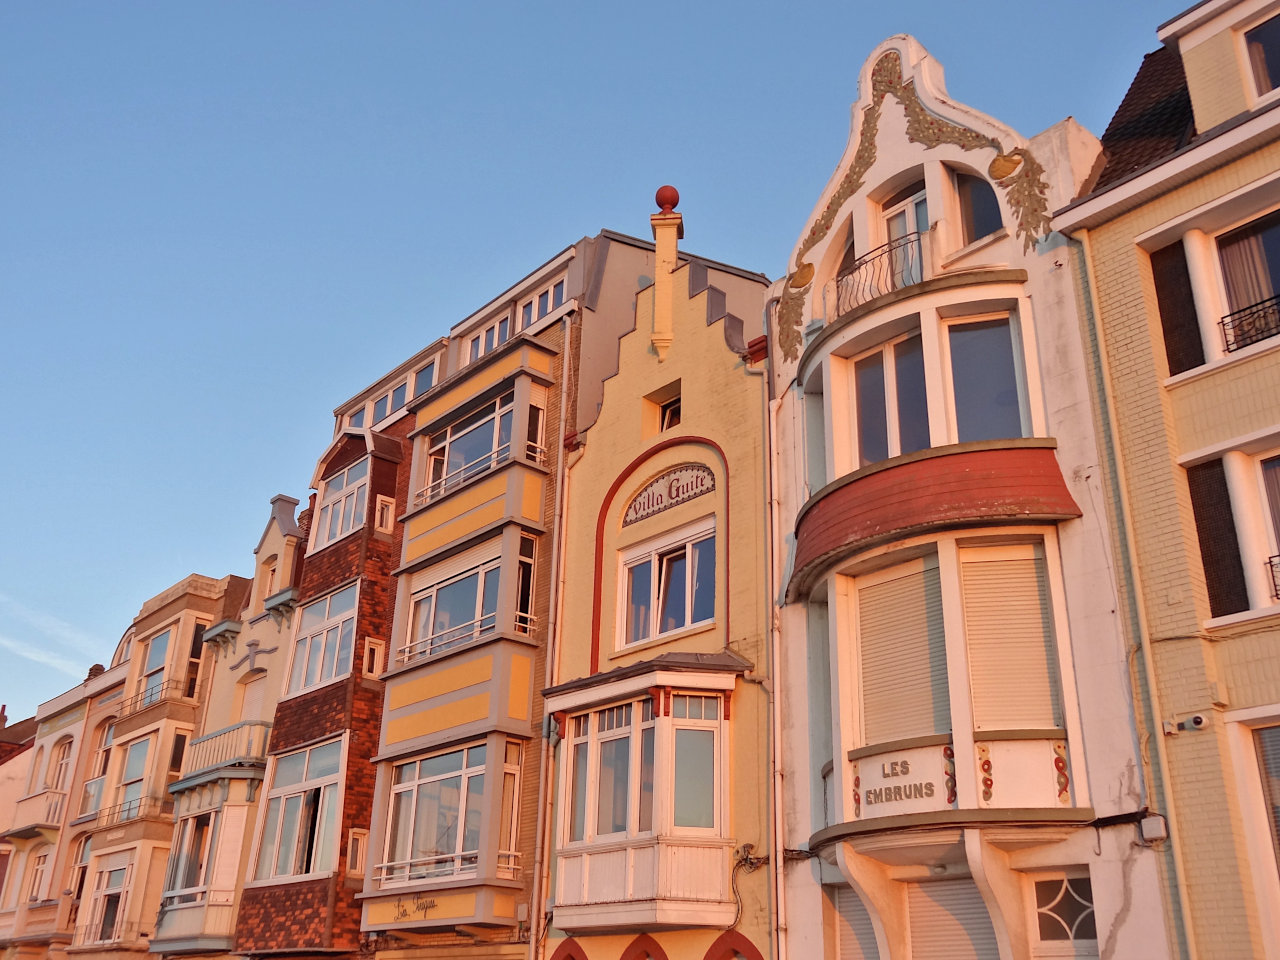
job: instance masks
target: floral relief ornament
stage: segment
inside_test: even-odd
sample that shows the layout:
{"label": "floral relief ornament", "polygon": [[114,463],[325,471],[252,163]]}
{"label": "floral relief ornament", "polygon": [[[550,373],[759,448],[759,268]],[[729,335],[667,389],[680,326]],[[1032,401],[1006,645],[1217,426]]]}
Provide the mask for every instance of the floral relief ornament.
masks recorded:
{"label": "floral relief ornament", "polygon": [[1046,235],[1049,229],[1047,185],[1043,178],[1044,169],[1026,149],[1019,147],[1006,154],[998,140],[930,114],[919,98],[913,81],[903,81],[901,58],[895,50],[882,55],[871,70],[872,94],[870,105],[864,110],[858,145],[853,160],[796,253],[796,269],[788,276],[777,311],[778,343],[786,360],[796,360],[799,355],[803,309],[814,274],[814,266],[803,257],[828,235],[843,204],[864,185],[865,174],[876,160],[876,139],[884,97],[891,93],[906,113],[908,139],[932,149],[942,144],[952,144],[966,151],[991,147],[998,152],[988,171],[1005,192],[1016,217],[1015,234],[1023,240],[1024,251],[1032,251],[1037,237]]}

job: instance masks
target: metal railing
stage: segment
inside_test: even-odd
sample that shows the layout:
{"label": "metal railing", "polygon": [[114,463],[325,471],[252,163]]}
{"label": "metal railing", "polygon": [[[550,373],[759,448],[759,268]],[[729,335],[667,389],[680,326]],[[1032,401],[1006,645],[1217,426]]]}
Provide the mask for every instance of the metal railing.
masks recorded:
{"label": "metal railing", "polygon": [[1228,314],[1219,321],[1223,334],[1225,351],[1231,352],[1280,334],[1280,295]]}
{"label": "metal railing", "polygon": [[836,316],[841,316],[861,305],[889,293],[920,282],[924,279],[923,245],[920,233],[910,233],[874,249],[857,260],[850,270],[837,279]]}
{"label": "metal railing", "polygon": [[478,851],[465,851],[458,854],[416,858],[407,860],[389,862],[378,865],[375,869],[375,877],[380,883],[387,884],[405,883],[419,880],[471,876],[477,872],[479,856]]}
{"label": "metal railing", "polygon": [[123,701],[120,706],[118,713],[118,718],[123,718],[162,701],[179,699],[183,697],[186,684],[184,680],[171,680],[166,682],[153,684],[134,696]]}
{"label": "metal railing", "polygon": [[531,442],[527,442],[526,455],[527,459],[541,466],[547,465],[547,450],[544,446]]}
{"label": "metal railing", "polygon": [[228,765],[254,762],[265,763],[267,744],[272,724],[266,721],[244,721],[238,724],[192,740],[188,747],[182,773],[184,777],[199,771]]}
{"label": "metal railing", "polygon": [[166,818],[173,811],[173,802],[167,798],[149,797],[140,797],[100,810],[97,816],[96,826],[108,826],[146,817],[155,818]]}
{"label": "metal railing", "polygon": [[520,858],[520,853],[513,851],[498,851],[496,873],[499,878],[510,879],[519,879],[521,873]]}
{"label": "metal railing", "polygon": [[1272,598],[1280,600],[1280,555],[1269,557],[1267,562],[1270,570],[1272,583]]}
{"label": "metal railing", "polygon": [[414,506],[420,506],[439,498],[457,488],[464,483],[488,472],[510,459],[511,447],[508,442],[443,476],[417,491],[414,496]]}
{"label": "metal railing", "polygon": [[532,636],[537,625],[537,619],[534,615],[521,612],[516,612],[514,619],[514,626],[515,632],[528,636]]}
{"label": "metal railing", "polygon": [[398,659],[402,664],[432,655],[450,649],[492,633],[496,630],[496,612],[416,641],[403,647]]}
{"label": "metal railing", "polygon": [[108,929],[101,929],[102,924],[91,924],[74,927],[73,943],[77,945],[89,944],[114,943],[124,941],[136,941],[143,935],[143,931],[151,929],[149,924],[145,926],[139,923],[116,922],[108,924]]}

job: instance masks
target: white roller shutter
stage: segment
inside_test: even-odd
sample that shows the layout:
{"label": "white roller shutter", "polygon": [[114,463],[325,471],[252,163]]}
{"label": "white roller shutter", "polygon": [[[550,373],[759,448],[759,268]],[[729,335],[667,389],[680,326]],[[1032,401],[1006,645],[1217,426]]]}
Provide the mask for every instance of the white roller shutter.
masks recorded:
{"label": "white roller shutter", "polygon": [[911,960],[1000,960],[994,932],[985,904],[973,880],[961,879],[928,883],[910,884],[908,890],[909,925],[911,937]]}
{"label": "white roller shutter", "polygon": [[887,576],[877,576],[868,583],[859,580],[857,593],[864,743],[871,744],[950,731],[945,642],[939,576],[935,560],[927,565],[920,561],[893,569]]}
{"label": "white roller shutter", "polygon": [[1055,640],[1045,561],[1034,547],[1023,547],[964,550],[960,556],[966,633],[976,731],[1056,728],[1063,726]]}
{"label": "white roller shutter", "polygon": [[495,537],[417,572],[412,575],[411,586],[412,591],[416,592],[446,581],[466,571],[498,558],[501,552],[501,537]]}
{"label": "white roller shutter", "polygon": [[838,960],[879,960],[880,956],[870,916],[857,893],[849,886],[840,886],[835,889],[835,903],[837,915],[837,938]]}
{"label": "white roller shutter", "polygon": [[252,836],[245,832],[248,808],[243,805],[233,804],[223,806],[218,812],[217,835],[212,844],[212,861],[208,879],[210,903],[233,903],[241,861],[242,844]]}

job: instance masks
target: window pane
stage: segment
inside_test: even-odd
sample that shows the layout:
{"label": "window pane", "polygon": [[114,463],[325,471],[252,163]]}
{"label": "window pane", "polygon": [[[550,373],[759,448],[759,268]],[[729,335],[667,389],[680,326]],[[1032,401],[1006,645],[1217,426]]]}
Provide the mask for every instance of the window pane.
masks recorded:
{"label": "window pane", "polygon": [[1269,458],[1261,462],[1261,467],[1265,500],[1270,515],[1274,536],[1275,549],[1280,550],[1280,456]]}
{"label": "window pane", "polygon": [[351,427],[362,427],[364,422],[365,410],[362,408],[352,413],[348,418],[348,422]]}
{"label": "window pane", "polygon": [[413,809],[412,804],[415,794],[414,790],[403,790],[393,795],[388,839],[387,858],[390,863],[408,860],[411,855],[409,843]]}
{"label": "window pane", "polygon": [[461,850],[466,851],[475,851],[479,849],[481,819],[482,815],[484,795],[484,774],[472,776],[467,779],[467,790],[466,811],[464,821],[464,832]]}
{"label": "window pane", "polygon": [[442,643],[466,637],[471,633],[476,615],[477,591],[479,584],[479,573],[474,573],[438,589],[436,597],[436,612],[432,633],[438,642]]}
{"label": "window pane", "polygon": [[482,744],[475,747],[468,748],[466,765],[469,767],[477,767],[485,765],[486,755],[486,745]]}
{"label": "window pane", "polygon": [[375,402],[374,409],[374,415],[373,419],[376,424],[387,416],[388,412],[388,397],[384,395]]}
{"label": "window pane", "polygon": [[415,374],[414,385],[414,395],[415,397],[423,393],[432,386],[434,374],[434,363],[431,363]]}
{"label": "window pane", "polygon": [[335,834],[337,818],[337,784],[327,784],[321,792],[319,818],[310,850],[303,853],[311,853],[311,861],[306,872],[326,872],[332,870],[335,844]]}
{"label": "window pane", "polygon": [[122,779],[123,782],[138,780],[144,776],[149,745],[149,740],[142,740],[130,745],[127,752],[125,768]]}
{"label": "window pane", "polygon": [[654,747],[655,732],[652,726],[641,731],[641,744],[638,825],[639,832],[650,832],[653,828]]}
{"label": "window pane", "polygon": [[366,476],[368,472],[369,463],[369,459],[364,459],[353,465],[347,470],[345,483],[348,487]]}
{"label": "window pane", "polygon": [[304,685],[308,687],[317,683],[320,678],[320,670],[324,644],[322,635],[317,635],[311,639],[308,657],[307,668]]}
{"label": "window pane", "polygon": [[279,798],[274,798],[269,801],[261,837],[261,844],[256,871],[257,878],[264,879],[271,877],[271,865],[275,848],[275,844],[280,802]]}
{"label": "window pane", "polygon": [[452,752],[428,758],[421,761],[419,777],[424,780],[450,773],[454,773],[462,769],[464,753],[461,749]]}
{"label": "window pane", "polygon": [[627,827],[628,780],[629,770],[629,737],[621,737],[604,742],[600,746],[599,796],[596,830],[597,834],[624,832]]}
{"label": "window pane", "polygon": [[[455,853],[457,843],[461,778],[457,776],[421,785],[418,789],[415,822],[414,858],[436,857]],[[447,871],[453,870],[450,862],[443,867]]]}
{"label": "window pane", "polygon": [[275,861],[274,874],[279,875],[292,875],[295,871],[295,856],[297,845],[299,821],[302,799],[300,795],[285,798],[281,820],[280,840]]}
{"label": "window pane", "polygon": [[484,583],[481,614],[486,617],[496,614],[498,599],[499,573],[497,568],[484,571]]}
{"label": "window pane", "polygon": [[168,630],[153,639],[149,644],[145,669],[145,673],[150,673],[163,666],[170,637]]}
{"label": "window pane", "polygon": [[715,614],[715,541],[713,536],[692,545],[693,563],[692,608],[691,623],[698,623],[713,619]]}
{"label": "window pane", "polygon": [[533,321],[533,304],[531,300],[522,307],[521,322],[522,329],[529,326]]}
{"label": "window pane", "polygon": [[684,547],[679,552],[660,557],[660,610],[659,633],[664,633],[684,626],[686,622],[686,575],[687,561]]}
{"label": "window pane", "polygon": [[857,414],[857,434],[860,466],[882,461],[888,458],[888,441],[883,354],[877,353],[855,362],[855,379]]}
{"label": "window pane", "polygon": [[921,336],[915,335],[894,345],[894,355],[899,454],[905,454],[928,448],[930,444],[924,363]]}
{"label": "window pane", "polygon": [[626,643],[630,644],[649,639],[650,606],[652,593],[652,568],[651,561],[646,561],[628,568],[628,605]]}
{"label": "window pane", "polygon": [[560,307],[564,303],[565,281],[558,281],[553,288],[553,309]]}
{"label": "window pane", "polygon": [[587,774],[587,743],[584,741],[573,744],[572,793],[571,801],[570,840],[583,840],[586,812]]}
{"label": "window pane", "polygon": [[1270,727],[1258,730],[1255,734],[1263,792],[1268,820],[1272,836],[1273,847],[1280,853],[1280,727]]}
{"label": "window pane", "polygon": [[407,383],[396,386],[392,393],[391,407],[392,411],[396,411],[402,408],[406,404]]}
{"label": "window pane", "polygon": [[338,676],[344,675],[350,672],[352,654],[354,623],[354,617],[344,621],[341,625],[341,629],[333,675]]}
{"label": "window pane", "polygon": [[306,756],[305,751],[282,756],[278,758],[275,769],[273,787],[282,787],[301,782],[305,778]]}
{"label": "window pane", "polygon": [[472,467],[472,471],[463,475],[470,476],[482,469],[487,469],[493,449],[493,421],[487,421],[454,439],[448,449],[448,462],[446,468],[447,474],[453,474],[467,467]]}
{"label": "window pane", "polygon": [[1008,319],[994,320],[952,325],[949,329],[949,337],[958,441],[963,442],[1022,437],[1020,399]]}
{"label": "window pane", "polygon": [[335,741],[316,747],[309,751],[307,778],[311,780],[318,779],[336,774],[339,770],[341,754],[341,741]]}
{"label": "window pane", "polygon": [[678,826],[710,828],[714,826],[714,732],[710,730],[676,729],[675,734],[675,803],[674,824]]}
{"label": "window pane", "polygon": [[1246,45],[1258,92],[1265,93],[1280,85],[1280,17],[1274,17],[1245,33]]}
{"label": "window pane", "polygon": [[538,302],[538,314],[539,318],[546,316],[549,311],[549,292],[545,291],[539,295]]}
{"label": "window pane", "polygon": [[971,243],[1000,229],[1002,225],[999,204],[993,189],[985,179],[967,174],[957,174],[956,178],[961,208],[961,215],[965,244]]}

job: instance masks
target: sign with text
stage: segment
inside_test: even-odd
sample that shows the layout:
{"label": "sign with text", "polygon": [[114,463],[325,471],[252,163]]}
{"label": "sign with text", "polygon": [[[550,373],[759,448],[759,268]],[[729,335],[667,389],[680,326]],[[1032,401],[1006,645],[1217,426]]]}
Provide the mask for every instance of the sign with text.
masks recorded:
{"label": "sign with text", "polygon": [[946,809],[953,802],[948,798],[954,789],[954,767],[950,768],[941,745],[895,751],[877,755],[864,756],[853,762],[856,816],[863,818]]}
{"label": "sign with text", "polygon": [[623,518],[623,527],[715,490],[715,478],[710,468],[701,464],[684,464],[667,471],[647,484],[629,504]]}

